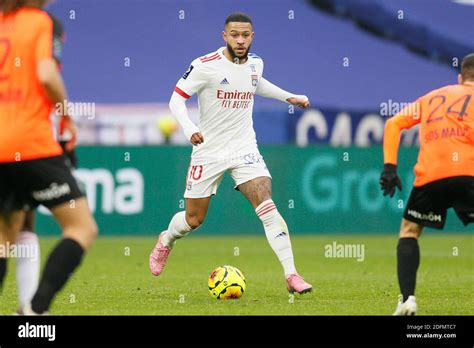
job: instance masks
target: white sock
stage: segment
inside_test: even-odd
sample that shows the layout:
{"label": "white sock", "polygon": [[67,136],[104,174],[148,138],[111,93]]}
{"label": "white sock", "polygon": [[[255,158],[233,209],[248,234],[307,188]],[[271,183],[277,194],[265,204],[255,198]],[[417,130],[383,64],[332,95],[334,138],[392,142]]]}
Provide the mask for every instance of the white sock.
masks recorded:
{"label": "white sock", "polygon": [[168,229],[165,234],[163,238],[163,242],[165,246],[172,248],[177,240],[183,237],[193,230],[188,224],[185,218],[185,211],[182,211],[175,214],[171,220],[169,224]]}
{"label": "white sock", "polygon": [[286,278],[291,274],[297,273],[294,263],[294,259],[287,225],[279,213],[273,201],[270,199],[261,203],[255,210],[257,215],[263,223],[267,240],[280,261],[283,267]]}
{"label": "white sock", "polygon": [[20,307],[22,307],[30,302],[34,295],[38,287],[40,272],[40,254],[39,241],[37,236],[34,232],[24,231],[20,233],[20,234],[16,242],[17,251],[21,254],[16,259],[16,272],[17,288]]}

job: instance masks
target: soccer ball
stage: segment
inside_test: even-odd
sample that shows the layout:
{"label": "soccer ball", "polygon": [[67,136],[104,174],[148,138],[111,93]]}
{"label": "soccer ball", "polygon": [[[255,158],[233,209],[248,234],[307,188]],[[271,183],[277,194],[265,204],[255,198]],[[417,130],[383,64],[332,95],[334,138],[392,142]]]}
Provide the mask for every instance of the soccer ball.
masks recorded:
{"label": "soccer ball", "polygon": [[242,272],[235,267],[227,265],[219,267],[212,271],[208,279],[208,285],[211,296],[217,299],[237,299],[241,297],[244,292],[246,288],[246,282]]}

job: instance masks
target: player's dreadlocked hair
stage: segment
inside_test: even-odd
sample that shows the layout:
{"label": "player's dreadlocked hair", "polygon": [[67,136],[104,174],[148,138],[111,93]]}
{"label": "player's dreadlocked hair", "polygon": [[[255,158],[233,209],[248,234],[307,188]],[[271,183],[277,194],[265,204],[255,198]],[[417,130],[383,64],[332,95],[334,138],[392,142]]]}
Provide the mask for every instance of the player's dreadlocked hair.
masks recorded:
{"label": "player's dreadlocked hair", "polygon": [[2,4],[0,6],[0,11],[6,13],[14,11],[24,6],[29,6],[34,7],[41,8],[45,6],[48,0],[2,0]]}
{"label": "player's dreadlocked hair", "polygon": [[226,18],[225,25],[226,25],[230,22],[237,22],[248,23],[252,24],[252,21],[250,17],[244,13],[240,12],[236,12],[231,14]]}
{"label": "player's dreadlocked hair", "polygon": [[461,67],[461,74],[463,81],[465,81],[469,80],[474,81],[474,53],[471,53],[464,57]]}

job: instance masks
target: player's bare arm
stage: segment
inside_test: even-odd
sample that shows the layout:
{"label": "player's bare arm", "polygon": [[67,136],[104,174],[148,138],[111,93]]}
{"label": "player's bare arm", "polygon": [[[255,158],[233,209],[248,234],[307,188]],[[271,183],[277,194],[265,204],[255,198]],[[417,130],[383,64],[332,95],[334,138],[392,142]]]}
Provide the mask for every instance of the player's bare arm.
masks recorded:
{"label": "player's bare arm", "polygon": [[64,83],[60,73],[58,69],[56,61],[52,58],[47,58],[49,59],[44,59],[38,62],[37,73],[38,79],[45,89],[46,93],[52,102],[56,103],[63,102],[66,97],[66,92]]}
{"label": "player's bare arm", "polygon": [[[64,103],[67,98],[67,92],[60,72],[57,63],[54,58],[42,59],[38,64],[37,71],[38,79],[43,86],[47,95],[55,105]],[[61,135],[66,131],[70,133],[70,140],[66,145],[66,150],[70,151],[75,147],[77,140],[77,128],[73,119],[66,113],[68,112],[66,107],[61,107],[63,114],[61,115],[60,130]]]}

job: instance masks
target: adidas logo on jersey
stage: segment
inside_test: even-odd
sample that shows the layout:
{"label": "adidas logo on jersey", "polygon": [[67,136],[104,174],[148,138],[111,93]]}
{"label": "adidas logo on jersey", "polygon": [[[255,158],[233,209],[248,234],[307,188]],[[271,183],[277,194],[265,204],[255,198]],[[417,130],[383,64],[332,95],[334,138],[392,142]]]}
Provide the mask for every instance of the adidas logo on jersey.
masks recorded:
{"label": "adidas logo on jersey", "polygon": [[222,85],[227,84],[228,86],[229,83],[227,79],[225,77],[221,82],[220,84]]}

